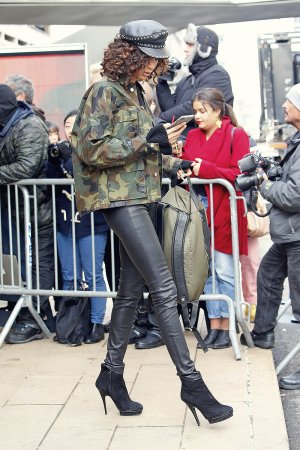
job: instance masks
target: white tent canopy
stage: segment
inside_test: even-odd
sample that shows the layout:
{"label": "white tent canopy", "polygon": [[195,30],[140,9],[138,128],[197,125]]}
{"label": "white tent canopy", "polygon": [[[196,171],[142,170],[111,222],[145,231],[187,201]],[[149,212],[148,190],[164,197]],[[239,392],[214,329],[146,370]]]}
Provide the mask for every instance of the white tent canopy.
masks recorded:
{"label": "white tent canopy", "polygon": [[220,23],[227,23],[277,18],[300,17],[300,0],[185,0],[121,0],[92,0],[86,1],[62,0],[40,0],[6,1],[0,0],[0,24],[60,25],[96,25],[117,26],[128,21],[144,18],[158,20],[169,28],[179,29],[185,27],[188,22],[206,25]]}

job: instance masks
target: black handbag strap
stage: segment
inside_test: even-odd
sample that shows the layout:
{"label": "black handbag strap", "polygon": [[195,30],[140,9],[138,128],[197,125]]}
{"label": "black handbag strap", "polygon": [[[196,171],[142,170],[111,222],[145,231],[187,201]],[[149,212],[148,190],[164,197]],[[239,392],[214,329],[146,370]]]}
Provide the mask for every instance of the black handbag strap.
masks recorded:
{"label": "black handbag strap", "polygon": [[189,187],[190,194],[193,201],[201,216],[203,231],[204,238],[206,251],[209,258],[209,264],[211,259],[210,243],[210,239],[211,235],[209,227],[207,221],[205,209],[200,207],[200,202],[192,183],[190,177],[186,177],[187,182]]}
{"label": "black handbag strap", "polygon": [[178,295],[179,302],[188,302],[189,298],[186,284],[184,274],[184,248],[183,244],[186,232],[187,227],[189,222],[189,215],[179,210],[175,226],[173,233],[172,244],[172,261],[173,277],[176,283]]}

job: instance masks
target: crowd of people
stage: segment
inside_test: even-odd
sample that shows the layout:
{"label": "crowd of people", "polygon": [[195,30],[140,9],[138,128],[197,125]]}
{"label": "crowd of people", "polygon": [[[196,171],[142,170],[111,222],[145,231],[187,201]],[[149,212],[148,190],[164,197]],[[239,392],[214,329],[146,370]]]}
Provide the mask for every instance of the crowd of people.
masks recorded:
{"label": "crowd of people", "polygon": [[[78,108],[65,114],[63,136],[57,125],[46,120],[45,113],[33,103],[34,90],[31,81],[20,75],[10,75],[0,87],[0,149],[1,231],[3,236],[8,235],[7,193],[5,185],[29,178],[74,178],[76,209],[72,208],[72,190],[70,186],[57,186],[55,192],[56,243],[58,251],[62,289],[67,290],[83,279],[90,290],[107,291],[113,287],[105,284],[103,269],[110,229],[114,231],[119,247],[116,256],[118,277],[117,296],[113,303],[106,356],[96,383],[106,411],[105,396],[110,396],[122,415],[138,415],[144,407],[130,399],[123,379],[124,357],[128,343],[134,343],[137,349],[149,349],[165,344],[182,383],[181,397],[191,410],[197,422],[196,407],[212,423],[228,419],[234,413],[230,406],[220,404],[209,391],[189,355],[178,313],[176,287],[168,269],[153,223],[153,208],[162,195],[161,175],[180,179],[183,175],[203,179],[223,178],[233,184],[240,171],[238,161],[250,152],[251,142],[247,133],[239,124],[233,109],[234,98],[229,74],[217,61],[218,37],[214,31],[206,27],[189,24],[185,36],[185,64],[191,73],[179,82],[173,94],[163,74],[168,71],[167,28],[151,19],[126,23],[106,50],[96,76]],[[288,143],[286,155],[281,163],[283,173],[281,179],[269,180],[266,174],[259,188],[262,195],[272,206],[270,216],[270,234],[274,243],[259,265],[257,248],[258,242],[247,237],[247,224],[243,202],[237,202],[238,235],[244,297],[249,306],[254,328],[251,334],[255,346],[266,349],[275,347],[274,330],[283,290],[283,282],[288,277],[294,316],[300,321],[299,277],[300,205],[299,168],[300,136],[298,131]],[[213,273],[207,281],[203,292],[227,295],[234,300],[234,278],[231,221],[228,191],[221,185],[214,187],[212,198],[208,184],[196,186],[196,191],[206,208],[209,226],[214,227]],[[54,285],[54,244],[52,198],[42,185],[38,190],[38,229],[33,231],[33,286],[51,290]],[[222,349],[231,346],[227,302],[215,300],[206,303],[210,324],[205,342],[211,349]],[[15,326],[5,339],[10,344],[26,343],[44,336],[26,307],[22,308]],[[91,297],[91,330],[85,341],[88,345],[104,340],[106,298]],[[284,103],[285,121],[300,130],[300,84],[291,88]],[[42,296],[40,300],[40,315],[56,328],[48,297]],[[281,380],[281,386],[287,389],[300,388],[300,372]],[[187,114],[194,114],[194,121],[171,127],[171,122]],[[9,243],[2,238],[2,253],[10,254]],[[13,223],[12,238],[15,253],[17,230]],[[145,304],[143,293],[149,291],[151,303]],[[24,251],[22,251],[22,275],[25,279]],[[34,244],[34,233],[38,234],[38,249]],[[75,251],[70,251],[76,232]],[[240,342],[247,345],[243,333]],[[93,214],[93,231],[90,223]]]}

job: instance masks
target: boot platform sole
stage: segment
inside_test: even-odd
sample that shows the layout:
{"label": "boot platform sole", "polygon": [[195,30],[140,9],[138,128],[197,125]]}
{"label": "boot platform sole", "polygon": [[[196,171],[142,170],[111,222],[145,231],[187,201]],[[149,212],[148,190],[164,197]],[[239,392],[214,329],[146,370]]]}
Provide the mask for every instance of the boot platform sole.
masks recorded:
{"label": "boot platform sole", "polygon": [[211,424],[217,423],[228,419],[233,416],[233,409],[232,411],[225,413],[222,414],[218,416],[211,418],[207,418],[208,422]]}
{"label": "boot platform sole", "polygon": [[123,416],[131,416],[140,415],[142,412],[142,410],[138,410],[140,411],[120,411],[120,415]]}

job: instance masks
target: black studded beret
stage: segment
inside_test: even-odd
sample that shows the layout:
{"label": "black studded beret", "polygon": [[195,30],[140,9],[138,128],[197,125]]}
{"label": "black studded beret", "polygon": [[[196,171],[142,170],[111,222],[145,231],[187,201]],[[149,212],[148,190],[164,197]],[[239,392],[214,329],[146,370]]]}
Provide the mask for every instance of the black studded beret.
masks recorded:
{"label": "black studded beret", "polygon": [[121,27],[119,34],[121,39],[134,44],[144,53],[154,58],[160,59],[169,57],[169,51],[166,47],[166,41],[168,34],[167,29],[161,24],[152,20],[136,20],[128,23]]}

